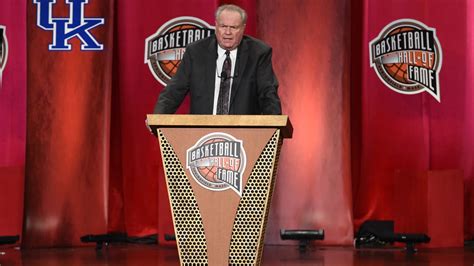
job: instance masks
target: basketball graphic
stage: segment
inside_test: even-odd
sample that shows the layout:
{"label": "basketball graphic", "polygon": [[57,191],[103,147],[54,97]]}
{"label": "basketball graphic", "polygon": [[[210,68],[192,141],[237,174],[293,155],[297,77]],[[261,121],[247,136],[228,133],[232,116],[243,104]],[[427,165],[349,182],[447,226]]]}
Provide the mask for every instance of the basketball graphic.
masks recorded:
{"label": "basketball graphic", "polygon": [[148,37],[145,42],[145,64],[148,64],[150,70],[154,76],[161,84],[166,85],[176,73],[185,51],[186,46],[193,42],[207,37],[214,33],[214,28],[207,23],[195,17],[177,17],[167,22],[160,27],[156,33]]}
{"label": "basketball graphic", "polygon": [[[180,60],[176,59],[177,60],[167,60],[159,61],[160,66],[163,72],[167,75],[171,77],[175,75],[178,67],[180,63]],[[181,30],[190,29],[191,29],[195,28],[190,25],[178,25],[169,30],[170,33],[177,32]]]}
{"label": "basketball graphic", "polygon": [[[407,80],[406,75],[406,64],[402,63],[393,63],[391,64],[383,64],[384,68],[391,77],[398,81],[402,83],[406,83],[411,84],[411,82]],[[403,28],[398,28],[387,34],[390,36],[394,35],[400,32],[413,30],[413,28],[409,27],[401,27]]]}
{"label": "basketball graphic", "polygon": [[165,74],[171,77],[175,75],[178,67],[180,63],[180,60],[167,60],[163,61],[160,61],[159,63],[161,68]]}
{"label": "basketball graphic", "polygon": [[[207,165],[205,165],[197,167],[197,171],[199,172],[202,177],[211,182],[221,182],[216,178],[217,172],[217,166],[213,165],[210,161]],[[217,138],[209,140],[202,144],[207,145],[211,143],[220,142],[226,141],[224,139],[218,138]]]}
{"label": "basketball graphic", "polygon": [[241,141],[228,134],[219,132],[209,134],[203,137],[192,147],[187,150],[186,166],[194,180],[203,187],[210,190],[219,191],[230,189],[234,190],[240,197],[242,193],[242,175],[245,169],[246,155]]}
{"label": "basketball graphic", "polygon": [[371,41],[369,45],[371,67],[374,68],[381,81],[391,89],[402,94],[417,94],[426,91],[440,101],[439,84],[438,80],[442,59],[442,54],[440,45],[435,33],[435,30],[418,21],[410,19],[401,19],[393,22],[388,25],[380,32],[379,36]]}

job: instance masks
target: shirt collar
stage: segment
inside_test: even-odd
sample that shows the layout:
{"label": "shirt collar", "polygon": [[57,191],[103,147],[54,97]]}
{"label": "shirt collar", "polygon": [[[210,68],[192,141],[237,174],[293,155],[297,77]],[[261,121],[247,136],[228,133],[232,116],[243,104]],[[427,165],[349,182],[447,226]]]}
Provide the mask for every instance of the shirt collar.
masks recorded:
{"label": "shirt collar", "polygon": [[[217,46],[218,58],[220,58],[224,56],[225,56],[225,54],[226,50],[222,48],[218,45]],[[238,49],[237,47],[236,49],[235,49],[231,51],[230,50],[230,55],[232,58],[236,58],[237,53]]]}

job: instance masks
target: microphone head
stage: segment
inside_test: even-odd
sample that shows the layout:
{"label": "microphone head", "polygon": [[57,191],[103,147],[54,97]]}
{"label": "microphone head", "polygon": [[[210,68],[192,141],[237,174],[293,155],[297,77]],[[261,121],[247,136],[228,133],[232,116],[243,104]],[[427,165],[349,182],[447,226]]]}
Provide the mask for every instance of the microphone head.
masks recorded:
{"label": "microphone head", "polygon": [[227,77],[227,72],[223,71],[222,70],[221,77],[221,78],[225,80],[229,77]]}

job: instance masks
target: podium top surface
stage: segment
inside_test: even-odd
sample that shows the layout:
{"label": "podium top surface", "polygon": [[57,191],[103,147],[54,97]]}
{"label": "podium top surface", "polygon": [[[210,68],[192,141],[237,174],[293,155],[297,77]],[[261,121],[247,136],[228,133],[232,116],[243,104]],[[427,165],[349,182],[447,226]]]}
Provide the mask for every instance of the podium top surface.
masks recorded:
{"label": "podium top surface", "polygon": [[291,123],[287,115],[191,115],[169,114],[147,114],[147,123],[155,133],[157,128],[170,127],[203,127],[210,128],[214,127],[218,128],[227,127],[231,128],[235,127],[246,128],[277,128],[281,129],[282,135],[285,138],[291,138],[293,130]]}

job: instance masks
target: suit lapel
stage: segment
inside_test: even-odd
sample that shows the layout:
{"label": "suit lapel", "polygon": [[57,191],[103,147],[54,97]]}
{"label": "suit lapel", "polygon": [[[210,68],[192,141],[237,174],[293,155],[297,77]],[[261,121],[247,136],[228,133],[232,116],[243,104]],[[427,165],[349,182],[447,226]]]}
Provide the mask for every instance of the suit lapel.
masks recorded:
{"label": "suit lapel", "polygon": [[231,109],[234,100],[236,95],[239,88],[239,85],[242,78],[243,72],[245,68],[248,58],[248,47],[247,43],[244,38],[238,49],[236,62],[236,66],[234,72],[234,77],[235,77],[232,83],[231,95],[229,109]]}

